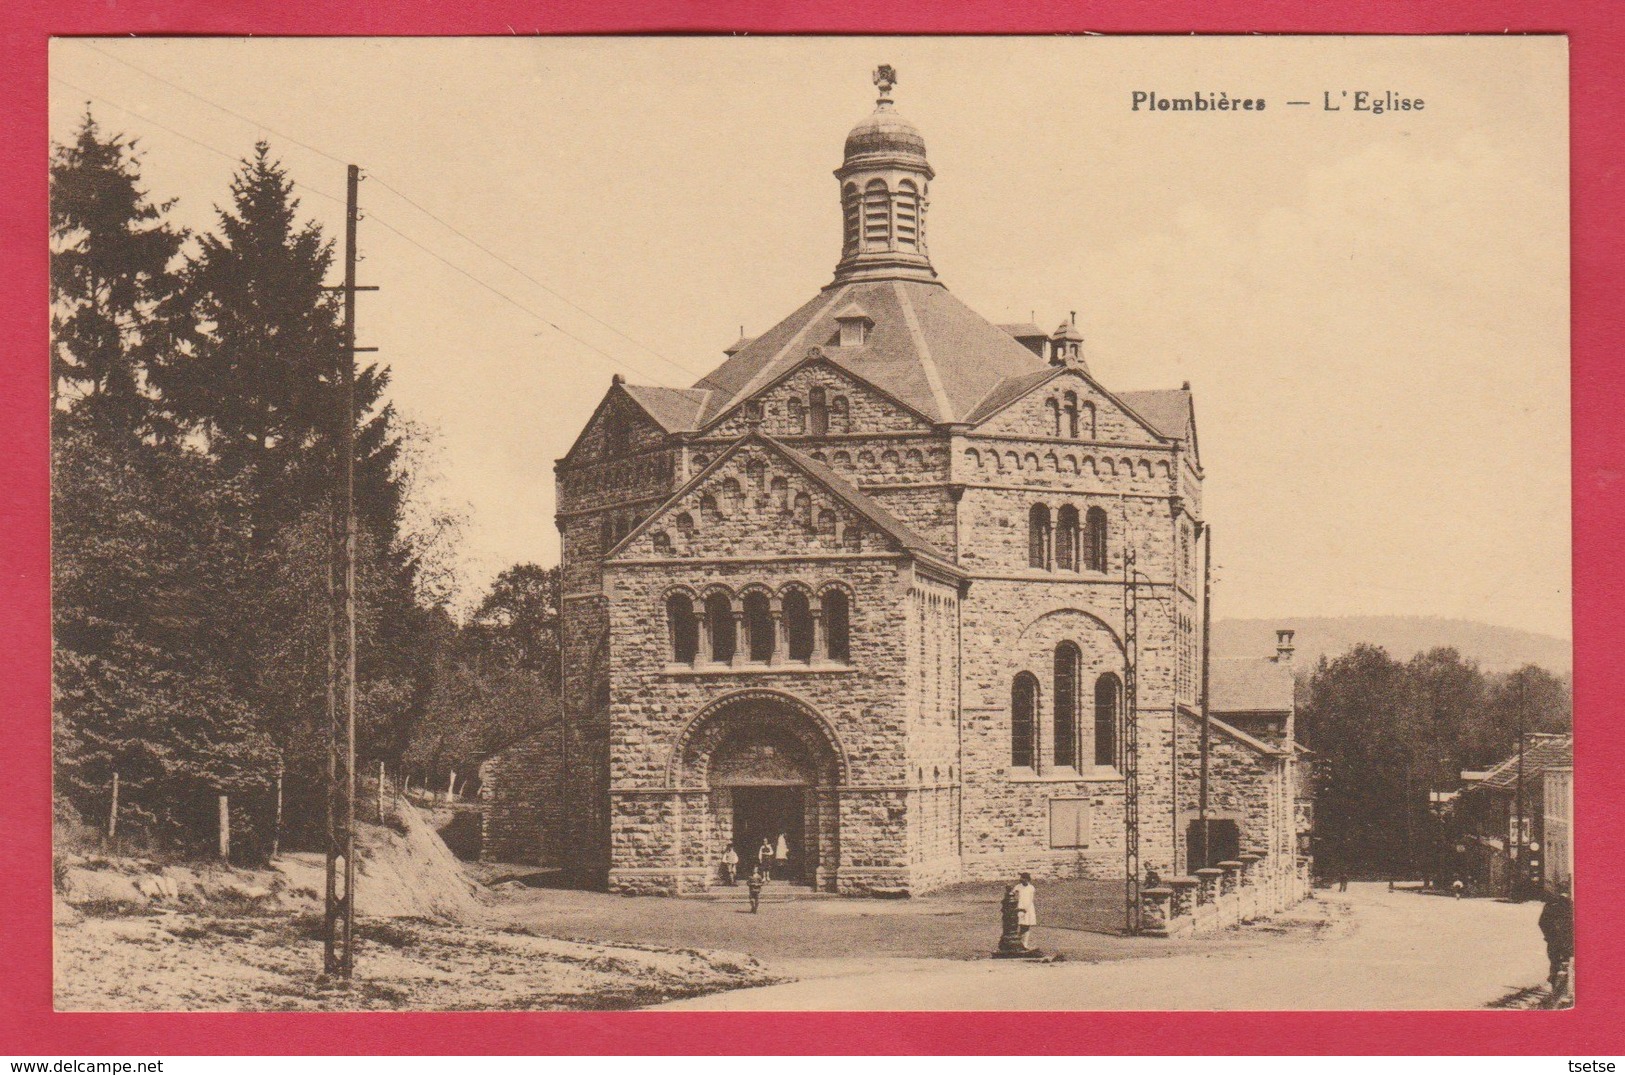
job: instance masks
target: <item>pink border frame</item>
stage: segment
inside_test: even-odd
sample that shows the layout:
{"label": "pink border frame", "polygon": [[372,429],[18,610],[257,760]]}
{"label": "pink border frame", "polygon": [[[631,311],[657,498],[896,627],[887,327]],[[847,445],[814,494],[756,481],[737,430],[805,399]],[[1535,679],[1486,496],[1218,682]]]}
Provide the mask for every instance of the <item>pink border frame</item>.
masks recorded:
{"label": "pink border frame", "polygon": [[[1354,0],[1331,6],[1314,0],[1102,0],[1074,13],[1042,0],[926,5],[826,0],[755,8],[745,0],[632,0],[618,5],[566,0],[545,7],[480,0],[296,6],[272,0],[14,0],[0,9],[0,191],[0,266],[0,415],[7,443],[0,453],[0,679],[0,758],[13,760],[0,784],[0,861],[8,864],[7,970],[0,988],[0,1049],[37,1055],[273,1053],[703,1053],[742,1046],[788,1053],[1456,1053],[1618,1054],[1622,992],[1621,861],[1625,838],[1625,755],[1611,725],[1621,711],[1613,685],[1625,681],[1625,576],[1613,561],[1625,520],[1625,461],[1619,447],[1625,379],[1617,349],[1623,331],[1619,63],[1625,52],[1625,10],[1610,0],[1437,0],[1427,5]],[[995,1013],[736,1013],[248,1014],[188,1015],[55,1014],[51,1009],[48,508],[46,252],[47,40],[52,34],[484,35],[714,30],[772,33],[1241,33],[1566,32],[1571,50],[1575,694],[1579,751],[1579,950],[1587,956],[1576,1010],[1538,1013],[1032,1013],[1016,1019]]]}

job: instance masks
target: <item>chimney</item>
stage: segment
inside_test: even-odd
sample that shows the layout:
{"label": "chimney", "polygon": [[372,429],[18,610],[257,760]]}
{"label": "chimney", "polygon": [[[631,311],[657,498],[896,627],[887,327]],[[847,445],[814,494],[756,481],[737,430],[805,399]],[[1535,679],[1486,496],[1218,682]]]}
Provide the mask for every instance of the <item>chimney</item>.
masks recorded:
{"label": "chimney", "polygon": [[1281,663],[1291,663],[1295,648],[1293,642],[1295,631],[1291,629],[1278,629],[1276,633],[1277,637],[1277,651],[1274,661]]}

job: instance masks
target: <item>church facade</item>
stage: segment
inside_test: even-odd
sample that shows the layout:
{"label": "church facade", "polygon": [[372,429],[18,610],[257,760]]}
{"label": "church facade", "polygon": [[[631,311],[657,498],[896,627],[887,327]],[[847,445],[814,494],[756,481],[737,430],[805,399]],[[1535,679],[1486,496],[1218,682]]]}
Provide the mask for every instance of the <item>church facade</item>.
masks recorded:
{"label": "church facade", "polygon": [[[563,577],[563,715],[556,726],[488,760],[486,854],[571,866],[616,891],[677,894],[715,885],[728,846],[750,863],[763,841],[789,849],[778,876],[813,889],[854,894],[920,892],[958,880],[1034,875],[1121,878],[1134,860],[1163,874],[1187,870],[1200,760],[1203,473],[1190,388],[1125,392],[1106,387],[1091,373],[1077,326],[993,325],[961,303],[938,278],[927,245],[932,170],[921,134],[894,110],[886,67],[875,112],[849,132],[837,177],[843,228],[834,279],[776,326],[727,348],[720,366],[687,390],[613,383],[556,471]],[[1239,844],[1286,862],[1298,852],[1290,801],[1296,745],[1228,728],[1213,734],[1230,789],[1209,796],[1237,819]]]}

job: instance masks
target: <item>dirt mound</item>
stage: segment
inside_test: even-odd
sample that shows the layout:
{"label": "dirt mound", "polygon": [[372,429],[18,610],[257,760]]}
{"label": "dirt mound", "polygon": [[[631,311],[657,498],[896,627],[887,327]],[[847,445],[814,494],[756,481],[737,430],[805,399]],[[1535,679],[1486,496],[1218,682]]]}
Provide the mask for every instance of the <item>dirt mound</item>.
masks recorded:
{"label": "dirt mound", "polygon": [[[400,798],[386,804],[385,825],[357,822],[358,873],[355,911],[361,916],[430,918],[458,922],[473,921],[481,917],[480,886],[465,875],[455,856],[414,806]],[[325,890],[325,856],[312,853],[282,856],[272,867],[283,880],[284,890],[318,906]]]}
{"label": "dirt mound", "polygon": [[[57,887],[66,903],[74,907],[202,907],[222,905],[305,912],[322,910],[325,890],[325,856],[318,852],[286,853],[265,869],[242,869],[216,864],[161,865],[144,859],[63,854],[57,858]],[[467,877],[440,837],[408,802],[386,803],[385,824],[357,823],[358,873],[355,902],[358,916],[471,922],[482,918],[481,886]]]}

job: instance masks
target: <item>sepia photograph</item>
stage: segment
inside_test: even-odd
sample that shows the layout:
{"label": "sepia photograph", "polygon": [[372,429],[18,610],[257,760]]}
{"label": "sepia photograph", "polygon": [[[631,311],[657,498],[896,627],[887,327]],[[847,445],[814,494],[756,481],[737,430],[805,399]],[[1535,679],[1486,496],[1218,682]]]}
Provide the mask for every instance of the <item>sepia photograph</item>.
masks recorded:
{"label": "sepia photograph", "polygon": [[54,1006],[60,1012],[473,1011],[1455,1011],[1583,1008],[1573,923],[1589,860],[1574,848],[1568,39],[1559,36],[1182,36],[61,37],[48,53]]}

